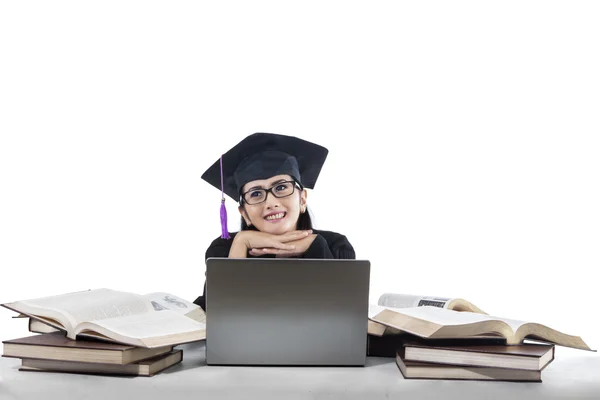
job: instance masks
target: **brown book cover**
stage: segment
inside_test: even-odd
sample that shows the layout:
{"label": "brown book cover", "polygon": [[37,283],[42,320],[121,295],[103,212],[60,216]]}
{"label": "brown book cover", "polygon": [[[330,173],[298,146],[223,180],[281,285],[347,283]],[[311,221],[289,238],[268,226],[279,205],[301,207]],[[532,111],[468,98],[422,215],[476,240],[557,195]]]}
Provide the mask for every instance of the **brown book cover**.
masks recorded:
{"label": "brown book cover", "polygon": [[20,371],[55,372],[71,373],[90,374],[115,375],[152,376],[164,370],[181,362],[183,357],[183,350],[174,350],[174,351],[135,363],[125,365],[103,364],[99,364],[65,361],[47,360],[23,359]]}
{"label": "brown book cover", "polygon": [[435,341],[431,342],[423,340],[407,341],[403,343],[403,353],[406,360],[410,361],[427,362],[443,364],[490,367],[535,370],[541,370],[554,360],[555,346],[551,344],[537,344],[529,343],[518,345],[506,345],[485,343],[474,341],[463,343],[457,343],[450,341]]}
{"label": "brown book cover", "polygon": [[405,359],[403,350],[399,350],[396,357],[396,364],[405,379],[426,379],[459,380],[484,380],[522,382],[542,382],[541,377],[541,371],[511,369],[491,367],[480,367],[440,364],[411,361]]}
{"label": "brown book cover", "polygon": [[72,340],[66,337],[63,332],[54,332],[3,341],[4,348],[3,357],[41,359],[71,361],[94,363],[102,363],[123,365],[154,357],[171,351],[174,346],[168,346],[149,349],[126,345],[90,340]]}
{"label": "brown book cover", "polygon": [[413,335],[407,333],[403,333],[398,335],[388,335],[384,336],[368,335],[367,340],[367,356],[395,358],[398,349],[402,347],[406,342],[411,341],[411,342],[423,340],[423,343],[434,346],[437,344],[442,345],[468,345],[475,344],[498,345],[506,345],[506,339],[499,337],[494,338],[490,337],[484,337],[464,339],[463,338],[451,339],[431,339],[425,340]]}

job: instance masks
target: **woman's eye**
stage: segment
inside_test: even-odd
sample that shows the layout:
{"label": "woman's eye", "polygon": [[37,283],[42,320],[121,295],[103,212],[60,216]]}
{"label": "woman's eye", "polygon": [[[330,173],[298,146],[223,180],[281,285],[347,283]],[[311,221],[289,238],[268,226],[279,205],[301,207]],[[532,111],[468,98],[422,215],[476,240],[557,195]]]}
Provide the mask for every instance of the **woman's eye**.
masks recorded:
{"label": "woman's eye", "polygon": [[289,184],[279,184],[281,185],[277,185],[275,190],[278,191],[284,191],[289,189]]}
{"label": "woman's eye", "polygon": [[257,197],[262,196],[262,192],[260,191],[253,191],[255,192],[251,192],[250,195],[252,197]]}

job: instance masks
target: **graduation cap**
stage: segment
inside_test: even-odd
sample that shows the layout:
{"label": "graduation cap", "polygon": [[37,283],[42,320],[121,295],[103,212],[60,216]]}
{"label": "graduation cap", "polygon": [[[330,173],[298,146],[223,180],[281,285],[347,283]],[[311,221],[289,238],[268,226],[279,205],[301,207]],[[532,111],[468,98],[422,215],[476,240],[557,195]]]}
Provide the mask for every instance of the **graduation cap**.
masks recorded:
{"label": "graduation cap", "polygon": [[302,186],[313,189],[329,151],[324,147],[296,137],[267,133],[254,133],[243,140],[223,155],[210,167],[203,174],[201,178],[222,191],[221,212],[222,238],[229,238],[224,194],[228,195],[236,201],[241,201],[241,190],[246,183],[256,180],[267,179],[277,175],[288,174]]}

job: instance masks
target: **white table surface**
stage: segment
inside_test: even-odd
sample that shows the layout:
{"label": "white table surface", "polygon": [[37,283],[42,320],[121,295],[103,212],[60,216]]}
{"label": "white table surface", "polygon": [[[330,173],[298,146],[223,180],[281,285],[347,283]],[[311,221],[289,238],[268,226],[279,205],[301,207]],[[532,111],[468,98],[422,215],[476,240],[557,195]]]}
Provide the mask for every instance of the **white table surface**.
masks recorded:
{"label": "white table surface", "polygon": [[19,371],[20,359],[1,358],[0,400],[59,399],[179,399],[333,399],[337,398],[352,399],[501,399],[505,400],[524,399],[600,399],[600,354],[561,348],[556,348],[556,358],[542,373],[543,383],[422,380],[404,380],[392,358],[369,357],[366,367],[219,367],[206,365],[204,342],[182,345],[184,359],[182,363],[152,377],[123,377]]}

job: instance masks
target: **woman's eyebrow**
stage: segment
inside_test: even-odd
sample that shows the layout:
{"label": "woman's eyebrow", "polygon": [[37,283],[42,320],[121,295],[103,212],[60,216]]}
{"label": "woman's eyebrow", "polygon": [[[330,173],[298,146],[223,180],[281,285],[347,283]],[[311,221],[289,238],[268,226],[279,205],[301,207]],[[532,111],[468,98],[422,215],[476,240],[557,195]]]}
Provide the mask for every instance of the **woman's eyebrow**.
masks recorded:
{"label": "woman's eyebrow", "polygon": [[[276,181],[275,181],[270,184],[270,188],[271,187],[277,184],[282,182],[286,182],[286,179],[280,179]],[[256,189],[264,189],[264,187],[260,185],[256,186],[255,186],[248,188],[247,192],[248,191]]]}
{"label": "woman's eyebrow", "polygon": [[280,179],[276,181],[275,181],[270,184],[271,187],[279,183],[286,182],[286,179]]}

